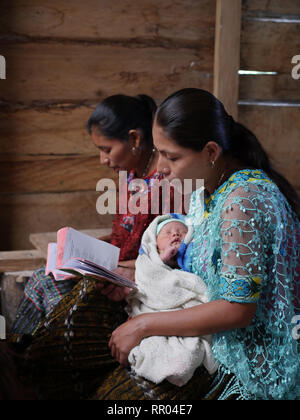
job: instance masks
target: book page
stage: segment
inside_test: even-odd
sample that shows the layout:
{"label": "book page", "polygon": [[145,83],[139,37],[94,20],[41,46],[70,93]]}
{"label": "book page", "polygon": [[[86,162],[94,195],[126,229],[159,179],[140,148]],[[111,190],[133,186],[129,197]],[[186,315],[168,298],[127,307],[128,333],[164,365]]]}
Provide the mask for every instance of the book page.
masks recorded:
{"label": "book page", "polygon": [[127,287],[132,289],[136,288],[135,284],[130,280],[126,278],[104,268],[100,267],[95,264],[85,260],[75,259],[69,259],[65,264],[62,270],[74,275],[79,274],[82,276],[89,277],[95,280],[104,281],[108,281],[118,286],[123,287]]}
{"label": "book page", "polygon": [[56,269],[57,253],[57,244],[55,243],[49,243],[48,248],[47,261],[45,273],[48,276],[51,272],[56,280],[63,280],[71,277],[68,275],[63,271],[58,270]]}
{"label": "book page", "polygon": [[45,274],[48,275],[49,275],[51,271],[56,269],[57,250],[57,244],[55,243],[49,243],[48,245],[47,262]]}
{"label": "book page", "polygon": [[[65,229],[61,230],[63,238],[64,244],[63,256],[62,261],[57,264],[57,268],[61,268],[69,259],[74,258],[85,259],[93,262],[111,271],[115,270],[117,268],[119,259],[120,249],[112,245],[82,233],[72,228],[67,228],[67,233]],[[58,233],[58,242],[59,238],[60,231]]]}

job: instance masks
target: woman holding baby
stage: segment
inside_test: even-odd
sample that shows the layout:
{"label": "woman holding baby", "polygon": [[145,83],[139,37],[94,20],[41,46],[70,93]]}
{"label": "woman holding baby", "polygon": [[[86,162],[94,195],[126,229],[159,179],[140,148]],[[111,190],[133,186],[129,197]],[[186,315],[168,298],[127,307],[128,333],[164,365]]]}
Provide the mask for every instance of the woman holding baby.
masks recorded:
{"label": "woman holding baby", "polygon": [[[159,154],[157,169],[168,179],[203,179],[205,187],[204,214],[199,205],[200,190],[193,191],[188,217],[194,229],[192,250],[188,270],[206,283],[209,302],[180,310],[145,313],[128,320],[112,331],[106,330],[97,332],[103,348],[94,353],[94,359],[103,357],[102,376],[92,376],[93,360],[88,360],[85,368],[69,363],[62,380],[53,365],[44,376],[40,372],[36,379],[47,398],[52,396],[47,383],[52,375],[62,393],[68,392],[73,379],[86,393],[96,389],[95,399],[270,399],[299,399],[299,345],[292,335],[292,319],[300,310],[300,249],[299,198],[287,181],[273,169],[267,155],[254,135],[227,114],[222,104],[210,93],[197,89],[185,89],[174,94],[163,102],[156,113],[153,130],[154,144]],[[111,361],[104,350],[105,338],[108,338],[111,355],[122,365],[127,365],[130,352],[148,337],[198,337],[207,335],[213,336],[213,353],[219,367],[217,374],[211,375],[201,366],[189,382],[180,388],[165,382],[157,385],[137,377]],[[78,302],[72,328],[68,324],[70,309],[82,289],[78,286],[62,305],[58,305],[47,325],[39,330],[28,355],[40,366],[47,360],[47,350],[52,344],[61,355],[63,346],[68,347],[71,341],[66,334],[71,328],[74,334],[83,334],[78,326],[86,316],[88,305],[93,305],[93,299],[86,294],[86,301]],[[112,317],[105,312],[103,302],[100,309],[107,318]],[[77,346],[73,358],[81,355]],[[91,342],[86,347],[95,345],[91,334]]]}
{"label": "woman holding baby", "polygon": [[228,374],[233,374],[231,385],[227,390],[226,397],[237,395],[245,399],[295,399],[300,397],[295,385],[299,383],[299,349],[297,341],[292,337],[292,320],[300,306],[299,279],[299,217],[300,213],[298,197],[286,180],[273,170],[266,154],[254,135],[227,115],[221,103],[205,91],[188,89],[174,94],[161,105],[156,115],[153,132],[155,145],[160,154],[158,168],[169,179],[205,179],[206,193],[204,219],[199,223],[196,190],[192,196],[190,216],[194,221],[195,239],[191,269],[205,281],[208,287],[210,300],[207,304],[176,312],[143,315],[124,324],[114,332],[110,343],[114,354],[118,353],[120,361],[124,363],[129,350],[146,336],[199,336],[214,333],[214,353],[221,367],[215,385],[219,386]]}

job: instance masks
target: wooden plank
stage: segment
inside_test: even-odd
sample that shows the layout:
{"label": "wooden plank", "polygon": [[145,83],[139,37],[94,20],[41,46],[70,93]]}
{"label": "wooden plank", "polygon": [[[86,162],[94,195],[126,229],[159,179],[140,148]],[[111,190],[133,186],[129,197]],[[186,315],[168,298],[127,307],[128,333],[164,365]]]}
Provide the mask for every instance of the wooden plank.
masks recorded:
{"label": "wooden plank", "polygon": [[238,71],[240,68],[240,41],[241,19],[241,0],[217,0],[216,25],[215,53],[214,76],[214,93],[216,97],[222,101],[228,113],[237,119],[238,115],[238,108],[239,82]]}
{"label": "wooden plank", "polygon": [[261,22],[244,20],[241,36],[241,68],[245,70],[268,71],[274,71],[285,74],[291,74],[293,65],[291,64],[292,57],[298,54],[300,50],[300,24]]}
{"label": "wooden plank", "polygon": [[100,166],[99,156],[86,157],[82,156],[80,157],[62,157],[54,159],[49,158],[40,160],[36,156],[35,160],[13,161],[8,162],[2,161],[0,167],[0,177],[1,193],[25,193],[48,192],[58,192],[87,191],[96,190],[97,183],[100,179],[105,178],[114,180],[118,189],[118,175],[106,166]]}
{"label": "wooden plank", "polygon": [[[296,100],[300,98],[300,84],[291,77],[292,66],[291,59],[295,55],[299,48],[299,25],[287,22],[294,22],[297,15],[300,19],[300,10],[298,0],[288,0],[284,2],[276,0],[264,1],[266,0],[244,0],[243,5],[242,55],[241,60],[241,67],[248,70],[269,71],[274,71],[279,73],[277,75],[269,76],[244,76],[240,78],[240,98],[251,99],[282,100]],[[285,19],[286,23],[280,22],[280,18]]]}
{"label": "wooden plank", "polygon": [[58,241],[57,240],[57,232],[51,232],[47,233],[39,233],[31,234],[29,235],[29,239],[31,243],[36,249],[40,251],[45,258],[47,258],[48,246],[49,243]]}
{"label": "wooden plank", "polygon": [[90,0],[84,4],[79,0],[45,0],[41,2],[37,0],[13,0],[2,0],[1,5],[0,27],[2,31],[34,37],[54,37],[58,38],[94,40],[105,39],[155,39],[158,43],[161,38],[200,42],[209,42],[213,43],[214,33],[215,2],[210,0],[112,0]]}
{"label": "wooden plank", "polygon": [[6,250],[31,249],[32,246],[29,241],[29,235],[32,233],[49,232],[55,232],[65,226],[69,226],[79,230],[97,228],[111,228],[113,215],[99,215],[96,210],[96,202],[101,193],[94,191],[89,192],[58,193],[38,194],[1,194],[0,250]]}
{"label": "wooden plank", "polygon": [[32,270],[36,269],[45,264],[45,259],[42,253],[38,250],[27,250],[25,251],[20,251],[0,252],[0,272],[2,273],[10,271],[17,271]]}
{"label": "wooden plank", "polygon": [[1,314],[5,317],[6,323],[6,331],[9,332],[12,326],[21,300],[23,296],[24,290],[24,284],[16,281],[20,274],[4,274],[0,280],[1,288]]}
{"label": "wooden plank", "polygon": [[253,75],[240,76],[240,90],[239,99],[254,99],[277,100],[300,100],[300,85],[299,81],[292,78],[290,72],[289,74],[267,75],[263,75],[251,76]]}
{"label": "wooden plank", "polygon": [[260,12],[265,12],[287,14],[299,14],[299,0],[283,0],[285,1],[279,0],[243,0],[243,13],[246,14],[253,14],[251,15],[257,14]]}
{"label": "wooden plank", "polygon": [[27,104],[56,101],[66,103],[81,103],[87,100],[99,101],[109,95],[125,92],[130,95],[135,95],[139,93],[146,93],[158,100],[162,100],[171,93],[183,87],[201,87],[205,89],[212,89],[213,49],[213,45],[205,45],[201,48],[190,49],[186,48],[141,47],[135,48],[110,45],[79,44],[45,43],[8,44],[2,49],[7,61],[7,71],[9,78],[1,82],[1,89],[0,100],[8,102]]}
{"label": "wooden plank", "polygon": [[[30,234],[29,239],[33,246],[34,245],[36,249],[40,251],[45,258],[47,258],[48,244],[51,242],[56,242],[57,238],[57,232],[50,232],[48,233],[42,233]],[[86,234],[95,238],[99,238],[103,236],[109,235],[111,232],[111,228],[107,228],[109,229],[93,229],[81,230],[81,232]]]}
{"label": "wooden plank", "polygon": [[78,106],[64,104],[50,107],[44,106],[44,107],[9,110],[0,110],[0,129],[2,141],[0,159],[10,159],[15,160],[20,155],[32,155],[35,160],[37,154],[40,160],[44,155],[48,159],[50,154],[53,159],[57,156],[64,155],[97,155],[98,151],[93,144],[85,128],[88,119],[97,104],[95,103],[91,106],[86,105]]}
{"label": "wooden plank", "polygon": [[282,108],[251,106],[239,106],[239,119],[241,123],[245,125],[254,132],[274,161],[274,166],[298,189],[300,189],[299,169],[300,165],[300,144],[299,140],[300,122],[300,108]]}

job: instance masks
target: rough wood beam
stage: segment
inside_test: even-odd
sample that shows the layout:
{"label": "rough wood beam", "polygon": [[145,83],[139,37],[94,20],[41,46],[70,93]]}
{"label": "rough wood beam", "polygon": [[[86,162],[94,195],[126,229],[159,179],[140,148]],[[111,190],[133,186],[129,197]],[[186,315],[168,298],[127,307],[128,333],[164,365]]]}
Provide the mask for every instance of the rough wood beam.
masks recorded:
{"label": "rough wood beam", "polygon": [[239,78],[238,72],[240,68],[240,49],[241,27],[242,4],[241,0],[217,0],[216,19],[215,55],[214,68],[214,94],[218,99],[222,101],[228,113],[232,115],[236,119],[238,119]]}
{"label": "rough wood beam", "polygon": [[40,267],[45,264],[45,259],[43,255],[40,251],[36,250],[31,250],[27,251],[18,251],[0,252],[0,273],[15,271],[34,270]]}
{"label": "rough wood beam", "polygon": [[[40,251],[45,258],[47,257],[48,244],[51,242],[56,242],[57,237],[57,233],[55,232],[52,232],[48,233],[42,233],[30,234],[29,238],[31,243]],[[107,229],[97,229],[81,230],[81,232],[90,236],[97,238],[111,234],[112,230],[113,229],[109,228]]]}

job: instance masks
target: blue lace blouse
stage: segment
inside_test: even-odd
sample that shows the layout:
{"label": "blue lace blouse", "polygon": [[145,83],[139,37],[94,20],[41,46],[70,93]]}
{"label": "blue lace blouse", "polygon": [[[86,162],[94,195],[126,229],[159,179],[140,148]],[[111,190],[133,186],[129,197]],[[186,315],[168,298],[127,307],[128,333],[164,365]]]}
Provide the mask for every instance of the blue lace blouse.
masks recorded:
{"label": "blue lace blouse", "polygon": [[241,386],[241,391],[247,399],[289,399],[294,400],[300,398],[299,342],[293,333],[295,315],[300,313],[300,229],[299,220],[278,188],[262,170],[242,170],[237,172],[211,196],[205,200],[204,212],[199,206],[200,190],[193,192],[189,214],[194,226],[195,231],[191,262],[191,271],[201,277],[207,284],[211,301],[224,299],[230,302],[257,303],[257,309],[255,317],[250,327],[214,334],[213,349],[216,358],[226,373],[233,373]]}

